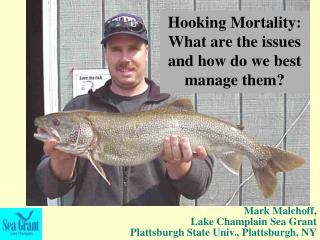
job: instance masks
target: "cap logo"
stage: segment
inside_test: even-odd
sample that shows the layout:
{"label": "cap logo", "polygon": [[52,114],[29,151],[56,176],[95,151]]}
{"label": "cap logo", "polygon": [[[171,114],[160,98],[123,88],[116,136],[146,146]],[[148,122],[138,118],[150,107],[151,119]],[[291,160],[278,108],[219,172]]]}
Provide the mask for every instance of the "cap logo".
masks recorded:
{"label": "cap logo", "polygon": [[120,14],[110,18],[105,22],[104,27],[104,37],[101,42],[101,44],[105,44],[108,39],[112,36],[116,35],[117,34],[124,33],[132,35],[141,39],[148,43],[148,40],[147,29],[146,29],[142,19],[138,16],[133,15],[129,14]]}
{"label": "cap logo", "polygon": [[137,21],[135,18],[127,16],[121,16],[117,17],[111,20],[113,23],[114,21],[121,22],[126,22]]}

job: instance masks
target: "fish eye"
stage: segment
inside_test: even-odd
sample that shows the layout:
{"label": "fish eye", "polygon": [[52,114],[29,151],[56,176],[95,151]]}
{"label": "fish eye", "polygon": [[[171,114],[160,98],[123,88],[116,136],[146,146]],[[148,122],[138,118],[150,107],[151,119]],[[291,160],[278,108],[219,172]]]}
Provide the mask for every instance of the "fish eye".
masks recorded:
{"label": "fish eye", "polygon": [[60,123],[59,119],[55,118],[51,120],[53,121],[52,122],[54,126],[59,126],[60,124]]}

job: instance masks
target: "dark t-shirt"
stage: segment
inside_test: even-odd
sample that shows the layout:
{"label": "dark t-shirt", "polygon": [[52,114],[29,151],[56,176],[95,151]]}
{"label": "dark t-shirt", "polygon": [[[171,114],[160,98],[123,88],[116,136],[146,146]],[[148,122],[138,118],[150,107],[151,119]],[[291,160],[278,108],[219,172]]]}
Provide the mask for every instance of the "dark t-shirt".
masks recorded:
{"label": "dark t-shirt", "polygon": [[121,112],[131,112],[138,111],[141,106],[147,99],[149,92],[149,86],[146,91],[138,95],[134,96],[125,96],[119,95],[113,92],[109,89],[107,93],[109,101]]}

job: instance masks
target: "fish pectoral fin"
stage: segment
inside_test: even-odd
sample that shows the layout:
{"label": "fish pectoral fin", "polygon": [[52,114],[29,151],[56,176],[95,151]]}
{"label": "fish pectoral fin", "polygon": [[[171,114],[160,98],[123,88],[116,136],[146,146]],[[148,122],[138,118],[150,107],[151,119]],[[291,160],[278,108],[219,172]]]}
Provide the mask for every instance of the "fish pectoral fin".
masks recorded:
{"label": "fish pectoral fin", "polygon": [[101,176],[108,184],[109,185],[111,185],[110,181],[108,180],[104,171],[100,163],[92,158],[92,156],[90,152],[89,153],[88,151],[87,156],[91,163],[97,171]]}
{"label": "fish pectoral fin", "polygon": [[217,156],[221,159],[222,163],[231,173],[236,174],[238,175],[240,170],[242,159],[243,157],[244,156],[239,153],[232,151],[229,151],[221,153]]}

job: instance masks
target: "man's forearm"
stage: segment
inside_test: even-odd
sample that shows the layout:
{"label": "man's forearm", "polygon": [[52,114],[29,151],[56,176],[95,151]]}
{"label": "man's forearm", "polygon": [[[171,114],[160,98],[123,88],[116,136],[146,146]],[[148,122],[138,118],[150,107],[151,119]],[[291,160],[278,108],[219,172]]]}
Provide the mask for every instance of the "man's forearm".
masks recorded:
{"label": "man's forearm", "polygon": [[71,180],[74,173],[74,171],[76,163],[76,157],[73,159],[58,160],[52,159],[50,161],[50,165],[53,173],[58,179],[62,181],[66,181]]}
{"label": "man's forearm", "polygon": [[48,155],[44,155],[46,156],[43,156],[40,163],[37,168],[36,173],[36,178],[39,186],[44,195],[51,199],[52,199],[63,196],[65,194],[72,188],[76,179],[76,172],[74,169],[74,175],[71,179],[66,181],[62,181],[58,178],[56,176],[53,172],[51,165],[51,159]]}

